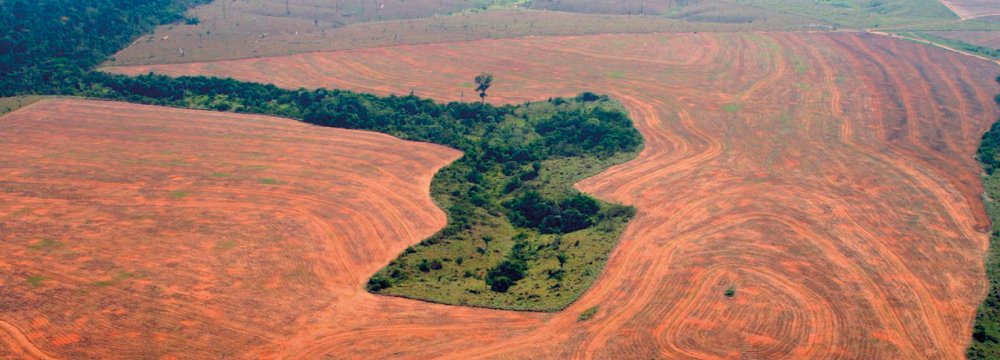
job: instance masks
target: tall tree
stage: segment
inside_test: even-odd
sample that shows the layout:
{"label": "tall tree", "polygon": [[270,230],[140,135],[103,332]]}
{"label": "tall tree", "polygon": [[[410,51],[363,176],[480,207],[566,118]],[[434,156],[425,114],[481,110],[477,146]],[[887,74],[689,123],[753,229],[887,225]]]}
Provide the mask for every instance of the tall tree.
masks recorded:
{"label": "tall tree", "polygon": [[475,90],[479,93],[483,103],[485,103],[486,92],[491,86],[493,78],[493,75],[485,72],[483,72],[479,75],[475,77],[475,82],[477,86]]}

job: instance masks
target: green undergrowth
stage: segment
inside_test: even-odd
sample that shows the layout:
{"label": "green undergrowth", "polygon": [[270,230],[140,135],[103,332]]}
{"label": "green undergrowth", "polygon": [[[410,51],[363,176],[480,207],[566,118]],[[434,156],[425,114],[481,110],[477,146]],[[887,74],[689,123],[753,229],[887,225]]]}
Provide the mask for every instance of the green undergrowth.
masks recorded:
{"label": "green undergrowth", "polygon": [[[989,282],[989,288],[987,296],[978,309],[973,329],[973,338],[967,350],[968,359],[1000,359],[1000,122],[996,122],[984,136],[976,155],[984,170],[982,178],[985,192],[983,199],[987,212],[991,220],[990,246],[986,258],[986,271]],[[1000,104],[1000,95],[996,100]]]}
{"label": "green undergrowth", "polygon": [[[438,173],[431,186],[432,197],[449,212],[449,224],[444,230],[408,249],[369,280],[368,289],[373,292],[441,303],[520,310],[556,311],[566,307],[585,291],[601,271],[622,230],[634,213],[632,208],[596,200],[573,189],[574,183],[634,157],[638,151],[638,138],[630,131],[603,131],[592,133],[595,140],[628,143],[616,151],[577,148],[547,130],[555,118],[597,124],[613,118],[624,120],[621,107],[606,98],[586,94],[571,100],[558,99],[521,105],[497,125],[499,135],[486,136],[499,145],[499,151],[486,147],[488,152],[511,153],[505,161],[483,161],[484,154],[470,154]],[[590,113],[591,117],[574,120],[559,114]],[[530,154],[531,160],[515,161]]]}
{"label": "green undergrowth", "polygon": [[[600,201],[595,201],[599,208],[591,226],[570,232],[544,231],[512,225],[501,209],[480,212],[476,226],[457,233],[443,232],[408,249],[397,259],[376,274],[368,286],[379,293],[442,303],[521,310],[557,311],[569,305],[585,291],[601,272],[620,234],[634,213],[632,208]],[[538,192],[545,198],[561,199],[583,196],[571,188],[572,184],[634,157],[635,151],[605,158],[591,157],[562,157],[541,161],[538,178],[527,181],[517,190],[505,194],[502,185],[511,183],[510,178],[500,173],[492,174],[489,180],[500,203],[513,201],[532,192]],[[498,285],[496,278],[504,279],[497,269],[503,262],[523,264],[522,277],[508,285]],[[432,192],[438,203],[447,203],[449,197],[446,192],[455,186],[447,181],[449,174],[447,170],[441,172],[432,186]]]}

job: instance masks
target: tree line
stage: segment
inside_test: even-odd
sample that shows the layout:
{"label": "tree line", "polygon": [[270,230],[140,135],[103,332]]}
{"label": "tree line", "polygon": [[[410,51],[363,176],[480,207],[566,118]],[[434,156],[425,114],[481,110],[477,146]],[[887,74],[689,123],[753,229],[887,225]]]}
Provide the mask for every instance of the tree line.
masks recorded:
{"label": "tree line", "polygon": [[[986,271],[989,282],[989,288],[985,299],[978,309],[972,332],[972,340],[967,349],[967,358],[972,359],[993,359],[1000,358],[1000,204],[996,203],[1000,196],[1000,172],[996,172],[1000,164],[1000,121],[998,121],[983,135],[982,140],[977,152],[977,157],[983,169],[983,184],[985,189],[984,204],[992,222],[990,238],[990,245],[986,258]],[[996,95],[995,102],[1000,106],[1000,95]],[[1000,83],[1000,76],[996,80]]]}

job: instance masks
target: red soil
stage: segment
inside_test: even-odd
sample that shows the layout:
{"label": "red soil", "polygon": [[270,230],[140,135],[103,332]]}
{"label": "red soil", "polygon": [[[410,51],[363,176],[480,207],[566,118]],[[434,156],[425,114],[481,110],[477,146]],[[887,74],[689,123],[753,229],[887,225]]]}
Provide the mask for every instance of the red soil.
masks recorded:
{"label": "red soil", "polygon": [[403,141],[382,134],[317,127],[282,119],[78,100],[48,100],[0,118],[0,300],[0,353],[17,358],[56,356],[63,358],[146,358],[173,355],[194,358],[215,358],[221,354],[237,355],[252,346],[268,344],[315,322],[317,313],[341,312],[338,308],[378,307],[381,299],[363,292],[360,285],[390,257],[444,225],[445,215],[429,201],[429,182],[436,169],[455,159],[460,153],[440,146]]}
{"label": "red soil", "polygon": [[[530,314],[444,306],[368,295],[361,289],[363,278],[396,255],[390,247],[358,249],[336,243],[349,240],[370,244],[386,238],[401,246],[419,239],[423,231],[401,240],[378,233],[302,243],[324,244],[322,256],[309,247],[246,249],[240,259],[275,258],[256,273],[239,273],[248,283],[272,276],[277,259],[295,259],[316,269],[331,267],[352,271],[349,279],[322,275],[291,288],[284,283],[253,293],[255,302],[224,301],[205,295],[178,298],[170,305],[217,310],[192,317],[199,327],[180,332],[138,326],[170,323],[149,317],[175,308],[144,301],[122,315],[146,319],[128,323],[141,339],[159,330],[179,339],[169,348],[184,356],[222,349],[246,356],[305,358],[331,357],[672,358],[962,358],[975,310],[986,290],[983,262],[987,240],[978,163],[972,158],[982,132],[1000,115],[994,106],[996,65],[927,46],[872,35],[842,34],[751,34],[619,35],[539,38],[383,48],[226,62],[117,69],[123,73],[216,74],[292,87],[327,86],[383,93],[409,93],[449,100],[473,96],[468,82],[483,69],[497,75],[491,101],[516,102],[589,90],[608,93],[625,104],[648,142],[639,158],[579,184],[580,188],[603,198],[636,205],[640,213],[627,228],[601,276],[580,300],[559,314]],[[237,218],[199,218],[198,224],[222,230],[268,222],[245,217],[255,206],[232,213],[228,203],[215,209]],[[188,292],[204,275],[188,275],[190,253],[162,250],[185,280],[171,291]],[[389,231],[409,224],[397,212],[373,212],[367,225]],[[304,196],[336,198],[349,195],[318,186]],[[595,318],[578,323],[577,314],[599,304]],[[232,282],[231,275],[216,271],[214,284]],[[54,323],[41,332],[47,335],[68,325]],[[114,299],[75,298],[96,305]],[[113,195],[101,192],[87,197],[95,202]],[[29,331],[27,317],[10,320]],[[267,232],[257,228],[232,237],[245,236]],[[737,289],[734,298],[723,296],[729,286]],[[182,215],[185,208],[163,207],[167,211]],[[265,201],[262,197],[239,202],[250,205]],[[323,224],[324,215],[303,223]],[[145,251],[131,257],[147,263]],[[284,228],[270,228],[272,236],[283,234]],[[172,239],[184,245],[186,233]]]}

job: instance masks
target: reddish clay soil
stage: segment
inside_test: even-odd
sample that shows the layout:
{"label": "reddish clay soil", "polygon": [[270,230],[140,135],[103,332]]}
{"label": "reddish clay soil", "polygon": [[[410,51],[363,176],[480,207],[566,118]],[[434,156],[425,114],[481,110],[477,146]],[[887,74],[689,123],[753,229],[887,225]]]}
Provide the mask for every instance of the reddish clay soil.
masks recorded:
{"label": "reddish clay soil", "polygon": [[1000,15],[1000,3],[995,0],[941,0],[940,2],[946,6],[961,17],[963,19]]}
{"label": "reddish clay soil", "polygon": [[[0,292],[0,358],[126,358],[214,358],[237,355],[253,347],[271,344],[319,321],[318,315],[385,308],[383,300],[360,290],[367,277],[403,249],[445,225],[445,215],[429,200],[429,183],[435,171],[460,156],[458,151],[434,145],[404,141],[381,134],[310,126],[293,120],[81,100],[46,100],[0,118]],[[440,316],[445,307],[427,311],[425,316]]]}
{"label": "reddish clay soil", "polygon": [[[267,225],[286,207],[272,204],[267,217],[253,218],[266,196],[247,195],[237,210],[227,202],[182,226],[190,208],[171,206],[159,189],[139,200],[134,196],[102,201],[130,188],[101,186],[79,195],[93,203],[138,204],[159,200],[163,214],[149,219],[171,223],[121,226],[109,231],[99,214],[63,214],[67,201],[37,196],[2,204],[34,204],[30,220],[70,224],[72,234],[114,231],[176,233],[158,251],[121,252],[115,242],[136,237],[103,236],[93,244],[143,266],[162,256],[173,260],[148,275],[182,296],[169,302],[123,301],[125,295],[161,296],[134,285],[119,293],[59,291],[61,302],[19,307],[49,316],[50,325],[36,326],[31,314],[6,319],[42,343],[106,323],[106,319],[76,325],[63,313],[118,302],[126,326],[112,333],[134,334],[137,340],[113,344],[123,354],[143,353],[162,336],[164,354],[189,356],[224,350],[242,356],[288,358],[348,357],[467,358],[941,358],[962,359],[975,309],[986,292],[983,262],[987,240],[978,163],[972,158],[982,132],[1000,115],[994,105],[996,65],[932,47],[867,34],[706,34],[702,33],[531,38],[358,50],[240,61],[117,69],[122,73],[214,74],[295,87],[338,87],[378,93],[415,93],[443,100],[471,99],[471,78],[484,69],[497,75],[490,101],[517,102],[590,90],[611,94],[628,108],[647,142],[640,157],[577,185],[601,198],[637,205],[640,213],[627,228],[602,275],[581,299],[560,314],[533,314],[443,306],[365,294],[363,278],[397,255],[395,251],[427,232],[413,231],[399,240],[397,227],[418,228],[397,210],[359,214],[369,221],[331,231],[383,230],[324,240],[320,234]],[[241,250],[238,259],[254,264],[232,275],[220,268],[208,274],[193,270],[212,257],[192,256],[191,229],[210,228],[243,244],[261,244],[259,237],[295,238],[297,244],[259,245]],[[70,160],[49,184],[26,170],[2,173],[40,189],[60,190],[85,159]],[[31,267],[16,270],[57,276],[70,262],[49,262],[25,249],[37,236],[17,237]],[[100,354],[97,341],[114,341],[85,332],[76,348],[45,347],[60,354]],[[328,198],[333,204],[316,204],[314,210],[348,203],[336,186],[314,186],[301,198]],[[312,268],[315,275],[296,282],[265,281],[297,267]],[[260,283],[266,284],[244,299],[217,287]],[[300,157],[281,147],[243,146],[273,157]],[[192,328],[177,329],[159,315],[192,316]],[[329,209],[300,222],[318,227],[328,221]],[[2,120],[37,119],[44,105]],[[579,313],[598,304],[601,308],[590,321],[577,322]],[[139,142],[112,154],[123,156],[150,145]],[[153,176],[146,186],[163,189],[170,183]],[[231,131],[242,136],[269,136],[234,126]],[[182,201],[195,201],[214,193],[194,191]],[[85,150],[113,146],[90,140]],[[426,206],[426,188],[396,194],[420,194]],[[63,225],[31,227],[44,234]],[[46,139],[62,127],[26,139]],[[316,167],[344,161],[316,159]],[[441,221],[428,215],[423,228]],[[723,294],[732,286],[737,291],[731,299]],[[305,181],[286,173],[288,183]],[[243,187],[225,194],[247,194]],[[95,317],[116,315],[87,311]]]}

